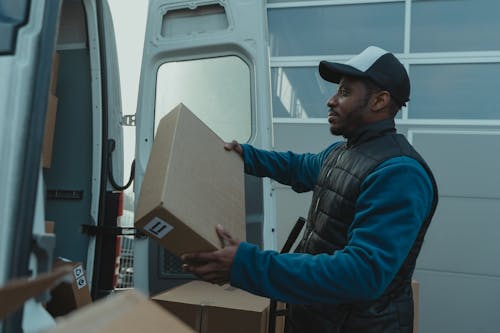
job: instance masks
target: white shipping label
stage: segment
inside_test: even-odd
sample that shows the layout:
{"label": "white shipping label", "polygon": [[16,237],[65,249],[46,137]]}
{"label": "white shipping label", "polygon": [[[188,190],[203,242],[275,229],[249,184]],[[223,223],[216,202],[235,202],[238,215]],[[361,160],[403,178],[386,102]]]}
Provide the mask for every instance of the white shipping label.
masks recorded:
{"label": "white shipping label", "polygon": [[157,217],[154,217],[149,223],[144,226],[144,230],[155,236],[160,239],[164,237],[171,231],[175,228],[163,220]]}
{"label": "white shipping label", "polygon": [[80,265],[76,266],[73,270],[73,271],[75,279],[76,280],[77,280],[82,276],[84,275],[84,271],[82,265]]}

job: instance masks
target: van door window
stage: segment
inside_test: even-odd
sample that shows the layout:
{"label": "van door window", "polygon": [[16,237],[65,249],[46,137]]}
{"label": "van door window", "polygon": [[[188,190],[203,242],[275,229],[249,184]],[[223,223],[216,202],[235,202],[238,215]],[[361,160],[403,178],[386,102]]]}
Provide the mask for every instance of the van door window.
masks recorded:
{"label": "van door window", "polygon": [[251,135],[251,105],[250,70],[248,65],[240,58],[236,56],[225,56],[221,57],[163,63],[159,68],[157,76],[155,115],[155,130],[162,117],[180,103],[184,104],[225,141],[237,140],[241,142],[247,142]]}

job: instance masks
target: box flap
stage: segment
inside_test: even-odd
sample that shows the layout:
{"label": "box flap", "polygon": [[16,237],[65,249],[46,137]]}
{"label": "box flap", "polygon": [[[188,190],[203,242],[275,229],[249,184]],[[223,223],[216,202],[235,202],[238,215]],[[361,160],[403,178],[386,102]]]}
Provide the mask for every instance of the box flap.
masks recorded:
{"label": "box flap", "polygon": [[240,289],[232,287],[228,285],[220,286],[201,281],[193,281],[153,297],[154,300],[161,301],[177,302],[181,303],[223,308],[228,308],[256,312],[261,312],[266,310],[269,305],[269,299],[251,294]]}
{"label": "box flap", "polygon": [[0,320],[2,320],[12,313],[19,309],[27,300],[38,295],[47,290],[50,289],[58,284],[72,273],[72,269],[69,267],[60,267],[49,273],[45,273],[40,275],[35,278],[26,278],[14,280],[8,283],[0,289]]}
{"label": "box flap", "polygon": [[173,315],[159,306],[137,291],[135,290],[129,290],[98,301],[93,304],[76,311],[65,317],[61,317],[58,321],[56,326],[48,332],[55,333],[64,333],[68,332],[77,333],[86,333],[90,332],[105,333],[134,333],[138,332],[143,333],[153,333],[165,331],[180,333],[194,333],[196,332]]}

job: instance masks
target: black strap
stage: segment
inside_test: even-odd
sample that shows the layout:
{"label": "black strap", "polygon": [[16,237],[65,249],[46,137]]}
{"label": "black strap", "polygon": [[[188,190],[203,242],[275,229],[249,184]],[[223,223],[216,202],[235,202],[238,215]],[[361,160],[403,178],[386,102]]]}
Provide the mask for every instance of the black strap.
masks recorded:
{"label": "black strap", "polygon": [[[295,224],[287,238],[286,242],[280,252],[281,254],[288,253],[300,234],[306,221],[306,219],[300,216],[295,223]],[[286,310],[282,310],[278,311],[276,310],[277,304],[276,300],[271,299],[270,304],[268,330],[269,333],[275,333],[276,325],[276,318],[279,314],[279,316],[286,316]]]}

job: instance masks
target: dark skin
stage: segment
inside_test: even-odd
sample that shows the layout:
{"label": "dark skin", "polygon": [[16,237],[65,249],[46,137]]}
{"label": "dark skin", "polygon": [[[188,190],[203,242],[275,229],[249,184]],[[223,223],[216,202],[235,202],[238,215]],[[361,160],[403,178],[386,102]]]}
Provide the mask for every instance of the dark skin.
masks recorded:
{"label": "dark skin", "polygon": [[[334,135],[341,135],[347,138],[358,128],[365,125],[394,117],[394,113],[391,110],[391,98],[389,92],[383,90],[369,91],[363,81],[354,77],[344,77],[340,82],[336,93],[327,101],[328,110],[328,121],[330,125],[330,132]],[[216,228],[217,234],[225,246],[221,249],[211,252],[202,252],[185,254],[181,256],[183,263],[183,269],[196,275],[203,280],[221,285],[229,282],[231,269],[240,241],[234,238],[225,231],[219,224]],[[241,145],[236,141],[224,144],[224,149],[228,151],[236,151],[243,159],[243,151]]]}

